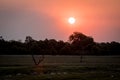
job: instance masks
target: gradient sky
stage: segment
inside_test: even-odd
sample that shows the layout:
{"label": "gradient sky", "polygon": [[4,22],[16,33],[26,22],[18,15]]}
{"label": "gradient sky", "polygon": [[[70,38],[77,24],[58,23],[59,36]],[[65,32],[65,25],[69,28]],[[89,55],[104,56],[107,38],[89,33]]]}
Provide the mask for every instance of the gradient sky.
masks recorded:
{"label": "gradient sky", "polygon": [[[76,31],[81,32],[89,36],[92,36],[96,42],[108,42],[115,41],[120,42],[120,5],[120,0],[0,0],[0,35],[7,40],[12,40],[10,39],[18,40],[20,39],[25,40],[25,37],[28,36],[32,36],[33,38],[34,39],[39,40],[43,40],[46,38],[51,39],[62,40],[67,41],[69,36],[70,35],[74,32]],[[73,25],[69,24],[67,20],[71,16],[76,18],[76,23]]]}

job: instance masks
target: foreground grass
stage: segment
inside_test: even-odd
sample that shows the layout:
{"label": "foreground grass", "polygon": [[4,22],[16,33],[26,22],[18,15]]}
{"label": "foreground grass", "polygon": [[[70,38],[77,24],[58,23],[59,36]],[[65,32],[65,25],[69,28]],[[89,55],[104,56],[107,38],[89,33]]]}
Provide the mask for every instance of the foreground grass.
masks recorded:
{"label": "foreground grass", "polygon": [[18,67],[13,66],[15,67],[0,67],[0,80],[120,80],[120,66],[116,66],[111,65],[107,66],[88,66],[90,67],[86,66],[43,66],[43,69],[34,67],[16,66]]}

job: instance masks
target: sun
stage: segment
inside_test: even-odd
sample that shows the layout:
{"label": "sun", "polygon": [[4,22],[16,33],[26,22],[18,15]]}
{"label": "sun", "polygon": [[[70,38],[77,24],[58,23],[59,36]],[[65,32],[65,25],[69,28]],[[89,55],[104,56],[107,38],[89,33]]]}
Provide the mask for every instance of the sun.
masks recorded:
{"label": "sun", "polygon": [[70,24],[74,24],[76,20],[74,17],[70,17],[69,16],[68,21]]}

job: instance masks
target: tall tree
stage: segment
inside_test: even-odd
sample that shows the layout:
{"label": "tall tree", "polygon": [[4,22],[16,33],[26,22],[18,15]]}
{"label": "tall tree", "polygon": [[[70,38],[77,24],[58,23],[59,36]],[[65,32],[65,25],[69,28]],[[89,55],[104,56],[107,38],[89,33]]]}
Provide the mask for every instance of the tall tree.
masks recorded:
{"label": "tall tree", "polygon": [[85,35],[79,32],[74,32],[73,34],[69,36],[69,42],[74,45],[76,45],[76,47],[80,48],[84,48],[89,44],[93,43],[94,42],[93,38]]}
{"label": "tall tree", "polygon": [[[32,59],[33,59],[33,61],[36,66],[39,66],[39,64],[44,60],[44,55],[39,53],[41,53],[40,50],[41,48],[39,47],[39,45],[38,45],[38,41],[34,40],[31,36],[27,36],[25,42],[27,44],[28,51],[32,54]],[[38,58],[38,61],[37,58],[35,56],[36,53],[39,58]],[[39,55],[38,55],[39,54]]]}
{"label": "tall tree", "polygon": [[[87,53],[85,49],[91,44],[95,43],[94,42],[93,38],[85,35],[79,32],[74,32],[73,34],[69,36],[69,41],[72,47],[72,50],[73,48],[76,52],[77,53],[82,54],[86,54]],[[81,63],[83,58],[81,54],[81,61],[80,61]]]}

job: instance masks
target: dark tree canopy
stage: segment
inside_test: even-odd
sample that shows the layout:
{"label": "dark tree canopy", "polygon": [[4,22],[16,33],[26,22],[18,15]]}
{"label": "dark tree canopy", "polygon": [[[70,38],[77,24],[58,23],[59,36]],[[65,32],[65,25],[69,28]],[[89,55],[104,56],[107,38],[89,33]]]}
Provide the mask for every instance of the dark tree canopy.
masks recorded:
{"label": "dark tree canopy", "polygon": [[34,55],[84,55],[82,54],[87,55],[120,55],[120,43],[118,42],[112,41],[114,42],[98,43],[93,41],[95,40],[91,37],[79,32],[75,32],[69,36],[69,41],[67,42],[61,41],[63,40],[58,41],[54,39],[50,39],[40,40],[39,41],[35,40],[30,36],[26,36],[25,42],[18,41],[12,40],[8,41],[4,40],[2,36],[0,36],[0,55],[15,55],[13,54],[18,55],[27,55],[25,54]]}
{"label": "dark tree canopy", "polygon": [[79,51],[80,52],[79,50],[83,50],[94,43],[94,42],[93,38],[85,35],[79,32],[74,32],[71,36],[70,34],[69,40],[71,44],[71,47],[74,49]]}

